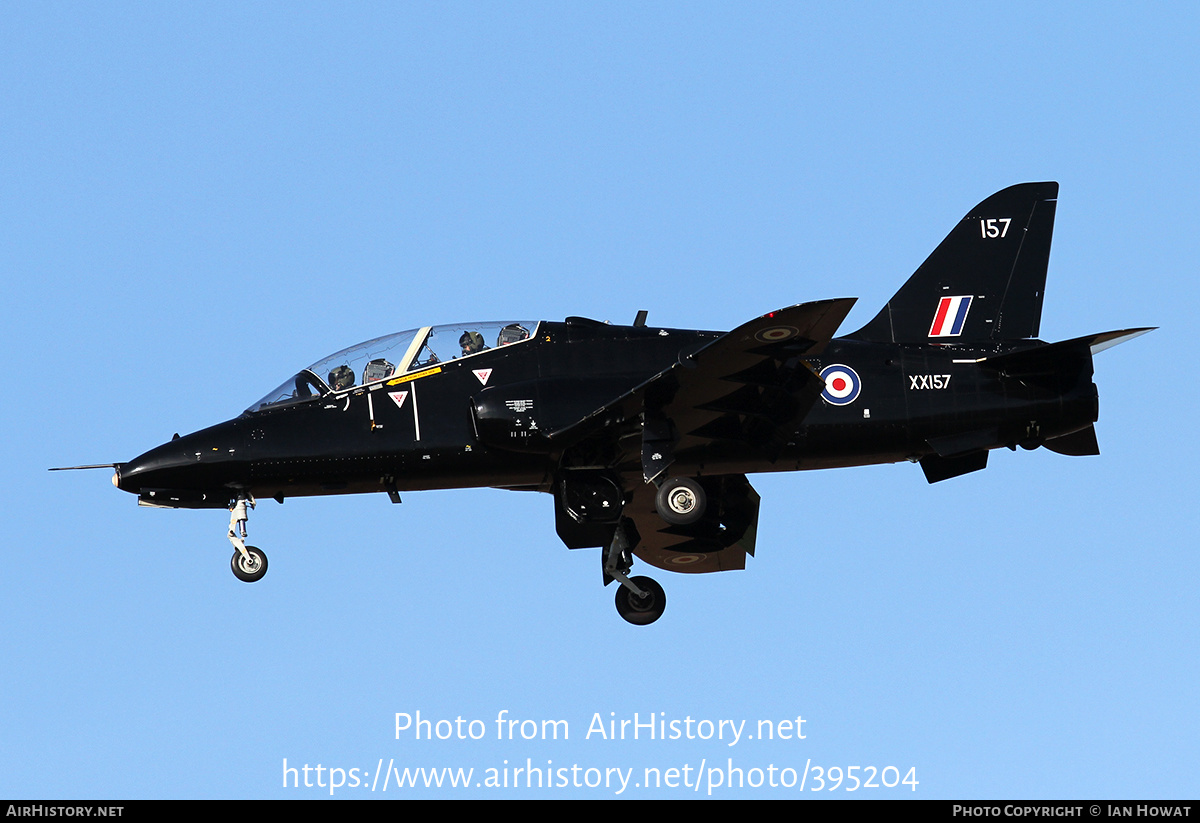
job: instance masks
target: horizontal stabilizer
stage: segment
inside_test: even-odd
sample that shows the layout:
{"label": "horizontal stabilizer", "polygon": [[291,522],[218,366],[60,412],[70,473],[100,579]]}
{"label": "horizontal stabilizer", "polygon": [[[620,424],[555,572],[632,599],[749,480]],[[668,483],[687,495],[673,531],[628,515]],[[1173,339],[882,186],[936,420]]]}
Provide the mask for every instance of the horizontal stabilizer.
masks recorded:
{"label": "horizontal stabilizer", "polygon": [[1093,355],[1122,343],[1140,336],[1156,329],[1158,327],[1148,327],[1121,331],[1114,331],[1093,335],[1089,344]]}
{"label": "horizontal stabilizer", "polygon": [[1092,375],[1091,355],[1146,333],[1153,328],[1141,328],[1094,334],[989,357],[979,361],[979,366],[1000,372],[1007,376],[1021,378],[1038,382],[1072,381],[1080,378],[1081,374]]}

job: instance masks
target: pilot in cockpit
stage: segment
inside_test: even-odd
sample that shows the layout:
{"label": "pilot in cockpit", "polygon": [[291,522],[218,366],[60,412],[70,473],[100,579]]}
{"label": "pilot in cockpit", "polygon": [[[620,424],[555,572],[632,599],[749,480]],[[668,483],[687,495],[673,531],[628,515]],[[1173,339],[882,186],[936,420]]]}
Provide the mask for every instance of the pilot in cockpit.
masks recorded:
{"label": "pilot in cockpit", "polygon": [[355,375],[353,370],[347,365],[340,365],[329,372],[328,383],[332,390],[337,391],[355,386]]}
{"label": "pilot in cockpit", "polygon": [[487,348],[484,342],[483,336],[478,331],[465,331],[461,336],[459,342],[462,351],[462,355],[465,356],[483,351]]}

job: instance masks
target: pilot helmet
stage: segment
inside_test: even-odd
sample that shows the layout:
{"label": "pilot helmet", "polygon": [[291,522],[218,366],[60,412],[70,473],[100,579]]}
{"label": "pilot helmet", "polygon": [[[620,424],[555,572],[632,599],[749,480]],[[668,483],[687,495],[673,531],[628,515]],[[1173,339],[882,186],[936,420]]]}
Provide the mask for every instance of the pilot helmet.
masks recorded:
{"label": "pilot helmet", "polygon": [[497,346],[504,346],[527,339],[530,332],[518,323],[512,323],[502,328],[498,336]]}
{"label": "pilot helmet", "polygon": [[476,331],[465,331],[461,336],[459,342],[461,348],[464,354],[471,354],[484,350],[484,341],[482,335]]}
{"label": "pilot helmet", "polygon": [[330,388],[336,391],[351,387],[355,384],[355,378],[354,371],[346,365],[341,365],[330,371],[328,383]]}

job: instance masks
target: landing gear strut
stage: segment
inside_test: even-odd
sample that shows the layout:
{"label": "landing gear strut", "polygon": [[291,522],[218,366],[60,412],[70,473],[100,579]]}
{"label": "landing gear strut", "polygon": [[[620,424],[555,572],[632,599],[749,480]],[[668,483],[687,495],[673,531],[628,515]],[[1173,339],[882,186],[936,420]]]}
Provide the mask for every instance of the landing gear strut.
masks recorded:
{"label": "landing gear strut", "polygon": [[654,622],[663,614],[666,604],[665,592],[657,582],[647,576],[627,577],[632,565],[632,556],[623,525],[618,523],[611,545],[605,550],[604,563],[605,583],[610,578],[621,584],[615,595],[615,605],[620,616],[633,625],[648,625]]}
{"label": "landing gear strut", "polygon": [[231,514],[228,538],[235,548],[231,561],[231,567],[234,575],[244,582],[256,582],[264,576],[267,570],[267,559],[265,553],[257,547],[246,545],[244,541],[247,535],[246,523],[248,519],[247,502],[252,510],[256,504],[254,498],[244,493],[239,492],[236,501],[230,508]]}

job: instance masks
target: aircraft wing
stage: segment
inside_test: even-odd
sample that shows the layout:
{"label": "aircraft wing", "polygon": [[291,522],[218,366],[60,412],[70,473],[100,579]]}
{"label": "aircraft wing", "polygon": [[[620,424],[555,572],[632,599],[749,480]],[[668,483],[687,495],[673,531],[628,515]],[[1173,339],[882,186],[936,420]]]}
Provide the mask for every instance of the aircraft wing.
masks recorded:
{"label": "aircraft wing", "polygon": [[854,297],[806,303],[771,312],[742,325],[684,356],[675,364],[572,425],[550,434],[551,442],[565,448],[608,429],[626,435],[629,423],[641,421],[641,462],[644,481],[653,481],[674,461],[675,456],[699,445],[718,460],[725,445],[732,454],[745,455],[748,448],[773,458],[781,449],[822,392],[823,381],[802,359],[822,352],[855,302]]}

